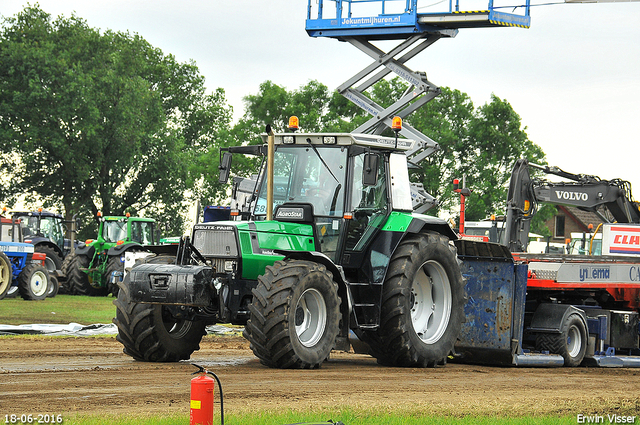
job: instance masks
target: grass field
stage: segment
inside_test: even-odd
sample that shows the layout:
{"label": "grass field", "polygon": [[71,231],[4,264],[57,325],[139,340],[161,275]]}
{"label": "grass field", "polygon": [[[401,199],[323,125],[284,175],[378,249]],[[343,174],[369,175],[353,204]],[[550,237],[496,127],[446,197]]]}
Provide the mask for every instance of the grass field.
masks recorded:
{"label": "grass field", "polygon": [[104,323],[110,323],[115,315],[115,306],[112,304],[114,297],[97,297],[62,295],[57,296],[40,301],[26,301],[19,297],[0,300],[0,324],[11,325],[34,324],[59,324],[78,323],[84,325]]}
{"label": "grass field", "polygon": [[[327,424],[329,420],[336,422],[341,422],[345,425],[495,425],[567,425],[576,423],[576,417],[526,417],[516,418],[494,417],[453,417],[431,416],[426,413],[419,416],[405,416],[387,412],[379,412],[348,410],[342,410],[331,414],[316,412],[311,412],[303,414],[291,412],[281,413],[273,413],[265,412],[248,415],[226,415],[223,422],[227,425],[278,425],[307,423],[314,424]],[[183,416],[129,418],[102,416],[79,416],[71,418],[65,418],[64,424],[93,425],[188,425],[189,419]],[[215,414],[213,420],[214,425],[220,424],[219,412]]]}

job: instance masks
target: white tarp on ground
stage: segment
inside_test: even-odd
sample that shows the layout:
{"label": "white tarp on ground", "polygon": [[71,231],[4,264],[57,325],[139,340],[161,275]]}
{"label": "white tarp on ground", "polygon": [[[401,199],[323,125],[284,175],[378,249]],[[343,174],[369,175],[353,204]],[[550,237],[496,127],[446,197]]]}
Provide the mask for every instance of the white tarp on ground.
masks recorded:
{"label": "white tarp on ground", "polygon": [[[28,334],[49,335],[80,336],[107,335],[117,335],[117,328],[115,324],[101,324],[83,325],[76,323],[70,323],[65,325],[61,324],[37,324],[15,325],[6,325],[0,324],[0,335],[11,335]],[[207,334],[221,334],[241,333],[243,328],[234,328],[222,325],[212,325],[207,327]]]}

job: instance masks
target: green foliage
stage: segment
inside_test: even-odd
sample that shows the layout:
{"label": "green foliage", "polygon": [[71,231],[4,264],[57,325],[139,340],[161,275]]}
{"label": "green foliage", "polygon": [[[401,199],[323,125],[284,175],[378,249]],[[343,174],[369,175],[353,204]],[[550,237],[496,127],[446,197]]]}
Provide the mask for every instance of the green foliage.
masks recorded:
{"label": "green foliage", "polygon": [[[172,232],[182,233],[182,212],[188,210],[188,202],[197,199],[205,204],[226,204],[230,185],[218,183],[220,148],[260,143],[267,123],[277,132],[286,131],[289,116],[298,115],[303,132],[350,132],[369,119],[364,111],[318,81],[310,81],[298,89],[290,90],[266,80],[256,93],[245,97],[245,114],[235,125],[231,124],[232,108],[228,106],[222,88],[206,94],[203,78],[194,63],[178,63],[173,56],[164,54],[136,34],[97,30],[75,15],[53,19],[37,5],[25,7],[22,12],[3,21],[0,34],[0,172],[11,177],[10,186],[0,185],[0,196],[10,207],[18,194],[27,194],[27,202],[44,199],[43,206],[64,210],[67,220],[77,213],[85,224],[80,238],[95,236],[95,214],[99,210],[106,215],[143,215],[155,218]],[[510,169],[518,157],[544,164],[543,150],[529,140],[518,116],[507,101],[493,95],[490,102],[476,109],[467,94],[444,87],[440,94],[405,120],[439,144],[441,149],[421,163],[411,180],[420,182],[442,203],[429,214],[449,214],[456,210],[460,198],[452,192],[451,179],[465,177],[467,186],[474,191],[468,200],[467,218],[472,221],[503,211]],[[383,108],[392,104],[406,92],[407,85],[397,78],[381,81],[367,91],[369,96]],[[232,174],[246,177],[258,172],[260,159],[235,155]]]}
{"label": "green foliage", "polygon": [[[466,185],[473,190],[467,204],[467,220],[477,220],[504,212],[508,182],[513,164],[519,158],[524,157],[536,163],[544,163],[544,154],[539,146],[530,141],[519,117],[508,102],[493,95],[490,102],[476,109],[468,95],[457,90],[443,87],[440,94],[408,117],[406,121],[439,144],[440,149],[419,164],[419,170],[413,171],[412,181],[422,182],[427,191],[440,200],[440,206],[429,211],[430,214],[457,211],[460,197],[452,191],[452,178],[465,178]],[[336,92],[331,93],[320,83],[313,81],[297,90],[290,91],[269,81],[261,85],[259,94],[245,97],[246,113],[236,128],[243,128],[244,135],[256,140],[266,124],[271,124],[276,131],[285,131],[289,115],[298,115],[303,131],[349,132],[369,119],[363,111]],[[388,106],[400,98],[407,89],[407,84],[398,78],[380,81],[368,91],[368,96],[379,105]]]}
{"label": "green foliage", "polygon": [[156,218],[171,217],[170,227],[181,232],[180,212],[184,210],[185,192],[188,188],[190,169],[182,164],[193,164],[193,158],[208,152],[219,128],[227,128],[232,110],[226,106],[222,89],[206,96],[203,79],[194,63],[178,63],[173,56],[164,54],[136,34],[107,31],[101,33],[76,16],[54,19],[37,5],[27,7],[14,17],[5,19],[0,36],[0,124],[1,168],[12,173],[12,184],[7,193],[33,193],[44,199],[44,206],[63,207],[68,220],[75,212],[94,217],[99,209],[106,215],[142,214]]}

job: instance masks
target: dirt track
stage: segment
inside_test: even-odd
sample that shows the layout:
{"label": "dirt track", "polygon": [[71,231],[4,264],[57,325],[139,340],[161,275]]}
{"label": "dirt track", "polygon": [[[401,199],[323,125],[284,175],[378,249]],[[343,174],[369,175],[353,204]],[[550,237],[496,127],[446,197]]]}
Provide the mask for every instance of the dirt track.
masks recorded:
{"label": "dirt track", "polygon": [[[402,369],[381,367],[369,356],[336,352],[319,370],[275,370],[264,367],[253,356],[246,341],[240,337],[221,337],[207,336],[191,361],[206,366],[220,377],[224,391],[225,413],[262,409],[283,409],[306,410],[310,407],[332,409],[345,406],[390,410],[460,416],[481,414],[514,416],[529,415],[625,414],[638,416],[636,423],[640,423],[640,370],[583,368],[569,369],[499,368],[451,364],[437,369]],[[138,363],[122,353],[122,346],[113,338],[2,338],[0,343],[0,415],[3,421],[5,414],[52,413],[70,417],[77,413],[148,414],[184,413],[188,417],[191,373],[196,369],[188,363]]]}

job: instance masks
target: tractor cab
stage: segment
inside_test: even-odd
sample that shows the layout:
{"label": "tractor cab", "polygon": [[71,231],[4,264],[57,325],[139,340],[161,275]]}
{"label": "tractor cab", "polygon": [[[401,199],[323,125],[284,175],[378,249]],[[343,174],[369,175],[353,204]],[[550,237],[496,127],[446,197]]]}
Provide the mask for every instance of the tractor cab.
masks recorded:
{"label": "tractor cab", "polygon": [[[405,151],[411,148],[413,141],[372,135],[356,134],[293,134],[275,134],[273,201],[274,209],[273,220],[283,222],[298,222],[312,225],[316,249],[338,264],[348,263],[351,256],[344,253],[362,253],[368,246],[373,237],[388,219],[392,211],[411,211],[412,207]],[[254,220],[266,220],[268,179],[264,172],[254,210]]]}
{"label": "tractor cab", "polygon": [[17,212],[13,214],[13,217],[21,220],[22,233],[25,239],[31,240],[37,238],[44,238],[49,240],[58,246],[62,250],[65,245],[64,237],[65,233],[64,220],[62,216],[48,211],[40,210],[36,212]]}

